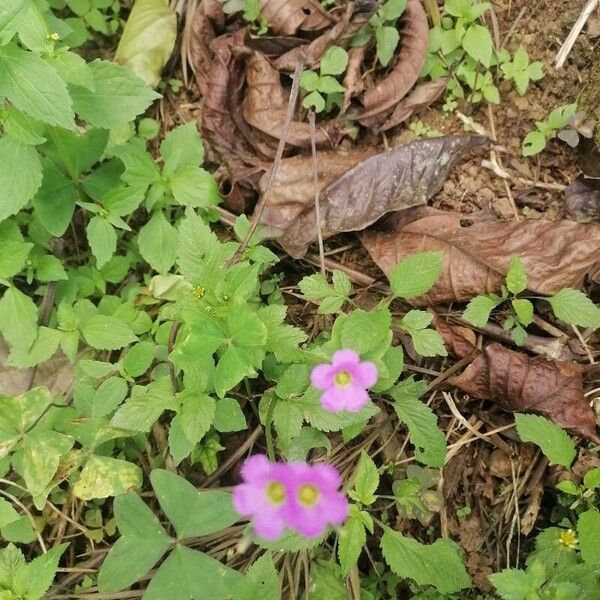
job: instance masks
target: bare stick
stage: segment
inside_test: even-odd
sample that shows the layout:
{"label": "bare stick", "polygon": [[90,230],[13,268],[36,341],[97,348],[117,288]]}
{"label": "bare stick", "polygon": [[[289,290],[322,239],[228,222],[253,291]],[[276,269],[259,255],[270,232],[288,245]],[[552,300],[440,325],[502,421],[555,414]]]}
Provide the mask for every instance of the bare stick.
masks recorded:
{"label": "bare stick", "polygon": [[588,0],[574,25],[557,54],[555,62],[555,66],[557,69],[561,68],[564,64],[574,44],[591,14],[596,8],[600,0]]}
{"label": "bare stick", "polygon": [[237,262],[246,249],[260,222],[266,208],[271,187],[274,182],[281,163],[290,126],[292,121],[299,90],[300,77],[304,67],[305,62],[305,58],[301,53],[294,72],[286,116],[282,132],[269,176],[261,199],[255,211],[250,228],[234,254],[228,262],[229,266]]}
{"label": "bare stick", "polygon": [[313,175],[315,214],[315,218],[318,240],[319,253],[321,272],[324,277],[326,272],[324,254],[323,238],[322,234],[320,209],[318,171],[316,148],[316,144],[315,140],[316,136],[315,113],[311,110],[308,115],[310,128],[312,157]]}

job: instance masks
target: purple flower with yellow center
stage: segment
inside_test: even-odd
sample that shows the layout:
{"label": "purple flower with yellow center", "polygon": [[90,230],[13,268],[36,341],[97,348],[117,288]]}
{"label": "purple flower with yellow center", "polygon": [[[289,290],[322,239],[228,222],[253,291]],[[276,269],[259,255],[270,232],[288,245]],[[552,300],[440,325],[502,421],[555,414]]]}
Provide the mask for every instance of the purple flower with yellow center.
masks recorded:
{"label": "purple flower with yellow center", "polygon": [[348,517],[348,501],[339,490],[341,479],[336,469],[328,465],[311,465],[300,462],[287,464],[277,462],[272,464],[264,455],[254,455],[246,460],[241,471],[243,483],[235,487],[233,493],[233,503],[236,510],[242,516],[252,518],[254,530],[260,537],[269,540],[275,540],[281,537],[286,527],[294,530],[306,537],[317,537],[324,533],[328,525],[341,525]]}
{"label": "purple flower with yellow center", "polygon": [[352,350],[344,349],[334,353],[331,364],[319,364],[311,371],[311,382],[314,387],[323,391],[320,401],[323,408],[331,412],[340,412],[345,410],[351,412],[358,412],[368,403],[369,397],[366,390],[374,385],[377,380],[377,369],[374,363],[367,361],[361,362],[359,355]]}

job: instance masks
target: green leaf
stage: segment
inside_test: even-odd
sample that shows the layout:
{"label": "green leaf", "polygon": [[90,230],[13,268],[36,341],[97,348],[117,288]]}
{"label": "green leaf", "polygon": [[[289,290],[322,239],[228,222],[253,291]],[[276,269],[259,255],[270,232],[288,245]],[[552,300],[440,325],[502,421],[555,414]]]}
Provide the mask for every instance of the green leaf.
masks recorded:
{"label": "green leaf", "polygon": [[482,63],[487,69],[491,66],[493,51],[493,42],[489,30],[481,25],[473,24],[468,27],[462,40],[462,45],[465,51],[474,59]]}
{"label": "green leaf", "polygon": [[600,309],[582,292],[578,290],[570,288],[564,288],[551,297],[547,298],[556,317],[566,323],[586,327],[592,327],[596,328],[600,327]]}
{"label": "green leaf", "polygon": [[123,401],[127,395],[128,391],[128,386],[124,379],[117,377],[111,377],[101,383],[94,393],[93,402],[91,409],[91,417],[99,417],[107,415],[113,412]]}
{"label": "green leaf", "polygon": [[26,15],[29,2],[26,0],[4,0],[0,7],[0,44],[4,44],[8,43],[19,27]]}
{"label": "green leaf", "polygon": [[137,0],[132,9],[125,26],[115,56],[115,61],[129,68],[138,76],[151,86],[156,87],[160,80],[160,75],[174,48],[177,31],[177,19],[175,11],[171,8],[166,0]]}
{"label": "green leaf", "polygon": [[203,163],[204,157],[204,149],[195,123],[191,122],[172,129],[162,142],[160,148],[161,155],[164,160],[164,167],[163,172],[165,176],[169,177],[175,173],[189,167],[197,167]]}
{"label": "green leaf", "polygon": [[95,85],[92,72],[85,60],[79,55],[61,48],[62,51],[58,51],[46,56],[45,59],[51,66],[55,68],[61,78],[68,84],[78,85],[91,91],[95,91]]}
{"label": "green leaf", "polygon": [[0,56],[0,96],[5,96],[15,107],[34,118],[51,125],[55,125],[71,130],[75,128],[74,116],[72,103],[66,85],[55,69],[36,54],[21,49],[14,45],[3,46]]}
{"label": "green leaf", "polygon": [[102,268],[112,257],[116,251],[117,243],[117,234],[113,226],[104,218],[100,216],[94,216],[89,222],[86,228],[87,238],[92,252],[96,259],[97,268]]}
{"label": "green leaf", "polygon": [[0,189],[5,190],[0,205],[0,222],[22,209],[32,199],[42,182],[42,167],[35,147],[22,145],[9,136],[6,135],[0,138]]}
{"label": "green leaf", "polygon": [[171,544],[171,539],[166,533],[157,518],[136,493],[130,492],[116,498],[113,505],[115,517],[122,536],[113,546],[102,564],[98,578],[98,586],[101,593],[109,594],[119,591],[131,585],[145,575],[161,557]]}
{"label": "green leaf", "polygon": [[521,259],[517,256],[512,256],[508,272],[506,276],[506,284],[509,291],[514,294],[517,294],[525,290],[527,286],[527,276],[525,271],[525,267]]}
{"label": "green leaf", "polygon": [[194,447],[208,431],[213,423],[216,405],[215,399],[205,394],[196,392],[188,387],[180,396],[181,406],[180,412],[173,418],[169,435],[169,443],[176,466],[190,454]]}
{"label": "green leaf", "polygon": [[44,164],[42,184],[32,201],[35,214],[43,227],[55,237],[61,237],[65,232],[70,222],[75,209],[76,191],[74,186],[52,162],[48,161]]}
{"label": "green leaf", "polygon": [[[310,572],[309,587],[311,594],[315,599],[338,600],[346,600],[348,596],[346,584],[342,578],[340,570],[333,560],[329,561],[321,560],[315,560],[310,565]],[[361,593],[361,599],[364,594]]]}
{"label": "green leaf", "polygon": [[531,442],[539,446],[544,454],[551,463],[569,467],[576,455],[576,450],[573,442],[567,433],[562,429],[551,421],[541,416],[529,414],[515,414],[515,419],[517,431],[522,441],[527,442]]}
{"label": "green leaf", "polygon": [[122,321],[114,317],[99,315],[95,315],[85,322],[81,330],[84,337],[88,344],[96,349],[103,350],[116,350],[137,341],[137,337],[134,335],[129,326]]}
{"label": "green leaf", "polygon": [[387,21],[392,21],[399,18],[404,12],[407,4],[407,0],[388,0],[382,5],[381,11],[383,18]]}
{"label": "green leaf", "polygon": [[382,26],[375,29],[376,47],[377,56],[380,63],[386,67],[393,57],[399,41],[399,33],[396,27],[390,26]]}
{"label": "green leaf", "polygon": [[455,544],[447,540],[439,539],[431,545],[422,544],[386,527],[381,540],[381,547],[385,560],[394,572],[400,577],[413,579],[418,585],[433,585],[438,592],[445,594],[457,592],[470,586],[470,579],[463,564]]}
{"label": "green leaf", "polygon": [[522,153],[524,157],[532,156],[540,153],[546,146],[546,137],[541,131],[530,131],[525,137],[522,143]]}
{"label": "green leaf", "polygon": [[47,140],[43,136],[47,125],[26,115],[11,105],[3,106],[5,113],[5,119],[3,124],[5,132],[11,136],[16,141],[25,145],[38,145],[43,143]]}
{"label": "green leaf", "polygon": [[340,75],[345,71],[348,63],[348,53],[341,47],[333,45],[326,50],[321,57],[320,64],[320,71],[321,75]]}
{"label": "green leaf", "polygon": [[216,406],[213,425],[218,432],[226,433],[230,432],[241,431],[247,428],[246,418],[237,400],[230,398],[224,398],[216,401]]}
{"label": "green leaf", "polygon": [[319,78],[318,89],[322,94],[328,94],[343,93],[346,89],[333,77],[328,75],[324,75]]}
{"label": "green leaf", "polygon": [[367,453],[363,449],[360,456],[359,462],[356,469],[354,484],[354,489],[348,493],[351,498],[365,505],[371,505],[376,499],[375,493],[379,485],[379,473],[374,463]]}
{"label": "green leaf", "polygon": [[533,321],[533,317],[534,309],[533,305],[528,299],[512,299],[511,304],[519,321],[522,325],[526,326],[530,325]]}
{"label": "green leaf", "polygon": [[177,231],[167,220],[163,212],[159,210],[153,213],[152,217],[148,223],[141,228],[138,237],[138,245],[143,258],[159,273],[164,274],[168,272],[175,262],[177,253],[179,239]]}
{"label": "green leaf", "polygon": [[546,580],[545,570],[542,564],[536,561],[525,571],[517,569],[505,569],[500,572],[490,575],[490,580],[493,584],[503,600],[528,600],[531,598],[539,597],[538,592]]}
{"label": "green leaf", "polygon": [[424,384],[409,378],[390,390],[389,394],[395,399],[394,408],[400,420],[407,425],[411,441],[415,447],[415,455],[418,460],[432,467],[438,468],[443,466],[446,454],[446,443],[444,435],[437,425],[437,417],[433,411],[418,398],[424,391]]}
{"label": "green leaf", "polygon": [[231,494],[224,492],[212,490],[197,490],[191,483],[169,471],[155,468],[150,475],[151,482],[162,509],[174,526],[179,538],[194,537],[208,535],[229,527],[234,523],[238,521],[239,517],[233,508]]}
{"label": "green leaf", "polygon": [[351,516],[343,526],[339,534],[338,547],[338,557],[342,572],[345,576],[356,564],[366,542],[366,532],[365,527],[361,519],[357,516]]}
{"label": "green leaf", "polygon": [[475,327],[484,327],[488,321],[492,310],[498,306],[502,300],[498,296],[479,295],[470,300],[463,314],[463,319]]}
{"label": "green leaf", "polygon": [[122,359],[122,364],[125,371],[129,376],[134,378],[143,375],[149,368],[154,358],[154,344],[144,341],[146,342],[141,342],[131,347]]}
{"label": "green leaf", "polygon": [[384,355],[390,345],[392,336],[391,327],[391,316],[389,310],[385,307],[370,311],[365,311],[361,309],[354,310],[350,315],[344,317],[339,328],[339,348],[349,348],[355,350],[363,359],[370,358],[379,358]]}
{"label": "green leaf", "polygon": [[144,593],[144,600],[187,600],[193,598],[206,598],[212,600],[224,600],[229,599],[242,577],[239,573],[201,552],[177,544],[173,551],[159,568]]}
{"label": "green leaf", "polygon": [[270,552],[267,552],[253,563],[237,586],[233,594],[233,600],[280,600],[281,596],[281,585],[279,575],[274,565]]}
{"label": "green leaf", "polygon": [[8,279],[19,273],[24,267],[33,244],[29,243],[13,241],[0,241],[0,279]]}
{"label": "green leaf", "polygon": [[108,129],[114,129],[132,120],[138,115],[145,111],[152,102],[161,96],[150,88],[130,70],[117,64],[101,60],[96,60],[90,64],[94,80],[95,92],[80,86],[71,86],[71,94],[76,112],[92,126]]}
{"label": "green leaf", "polygon": [[10,287],[5,292],[0,302],[0,331],[11,346],[26,348],[30,348],[37,337],[38,331],[38,309],[30,297],[24,294],[14,287]]}
{"label": "green leaf", "polygon": [[310,108],[313,107],[315,112],[318,113],[322,112],[325,108],[325,101],[322,95],[318,91],[314,91],[310,93],[303,99],[302,106],[306,108]]}
{"label": "green leaf", "polygon": [[124,494],[133,489],[142,487],[142,471],[138,466],[128,461],[109,457],[92,455],[87,461],[82,470],[79,478],[72,488],[73,495],[83,500],[99,499]]}
{"label": "green leaf", "polygon": [[301,75],[300,84],[303,90],[309,92],[313,92],[317,90],[319,79],[319,75],[315,72],[311,70],[304,70]]}
{"label": "green leaf", "polygon": [[3,499],[0,499],[0,528],[2,528],[8,524],[17,520],[21,517],[19,515],[15,510],[9,502]]}
{"label": "green leaf", "polygon": [[21,594],[32,599],[42,598],[51,585],[55,577],[59,561],[61,556],[69,544],[63,543],[52,548],[44,554],[37,557],[15,573],[13,585],[13,589],[17,594]]}
{"label": "green leaf", "polygon": [[440,252],[425,252],[411,255],[402,260],[394,269],[390,277],[390,283],[394,296],[406,299],[411,299],[427,292],[436,282],[442,273],[443,263],[443,254]]}
{"label": "green leaf", "polygon": [[579,542],[579,547],[582,557],[586,564],[596,567],[600,567],[600,513],[596,510],[589,510],[579,515],[577,527]]}
{"label": "green leaf", "polygon": [[225,351],[221,357],[216,367],[214,379],[215,391],[220,398],[224,398],[225,394],[239,383],[246,377],[256,377],[256,372],[254,366],[254,356],[251,350],[231,345]]}
{"label": "green leaf", "polygon": [[206,208],[217,205],[220,201],[220,197],[218,185],[213,175],[202,168],[193,166],[189,166],[183,168],[172,176],[169,181],[173,197],[177,203],[185,206]]}
{"label": "green leaf", "polygon": [[596,467],[586,472],[584,476],[583,481],[584,486],[588,489],[594,489],[600,487],[600,467]]}
{"label": "green leaf", "polygon": [[119,158],[125,167],[125,172],[122,176],[122,179],[134,188],[146,190],[151,185],[160,180],[160,171],[150,154],[145,149],[143,145],[135,143],[127,143],[113,149],[114,155]]}
{"label": "green leaf", "polygon": [[301,292],[305,298],[313,302],[320,304],[318,310],[319,314],[332,314],[339,311],[343,305],[348,299],[349,290],[346,284],[338,274],[337,279],[337,288],[335,285],[335,280],[333,286],[329,284],[327,280],[323,274],[319,273],[311,276],[304,277],[299,283],[299,287]]}

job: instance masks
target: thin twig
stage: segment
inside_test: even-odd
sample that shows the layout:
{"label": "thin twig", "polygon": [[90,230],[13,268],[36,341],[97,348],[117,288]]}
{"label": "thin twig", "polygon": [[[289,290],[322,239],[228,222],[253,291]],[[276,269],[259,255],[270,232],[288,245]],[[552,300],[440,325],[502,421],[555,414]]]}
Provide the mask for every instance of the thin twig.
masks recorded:
{"label": "thin twig", "polygon": [[315,219],[317,232],[319,252],[321,272],[324,277],[326,272],[325,266],[324,249],[321,222],[318,175],[318,169],[316,147],[316,134],[315,115],[314,111],[310,111],[308,116],[310,128],[312,159],[314,193]]}
{"label": "thin twig", "polygon": [[[173,350],[176,340],[180,325],[179,321],[174,321],[171,327],[168,342],[168,351],[169,357]],[[178,389],[177,382],[177,378],[174,363],[169,359],[168,363],[171,383],[173,393],[177,393]]]}
{"label": "thin twig", "polygon": [[235,264],[243,254],[257,229],[268,203],[270,190],[274,182],[282,160],[287,138],[293,117],[298,96],[299,90],[300,77],[304,68],[305,60],[305,56],[301,53],[294,72],[287,110],[282,132],[272,166],[260,201],[256,208],[249,230],[237,249],[228,262],[228,266]]}
{"label": "thin twig", "polygon": [[596,8],[598,6],[599,0],[588,0],[574,25],[557,54],[555,62],[555,67],[558,69],[562,67],[585,24],[592,13]]}

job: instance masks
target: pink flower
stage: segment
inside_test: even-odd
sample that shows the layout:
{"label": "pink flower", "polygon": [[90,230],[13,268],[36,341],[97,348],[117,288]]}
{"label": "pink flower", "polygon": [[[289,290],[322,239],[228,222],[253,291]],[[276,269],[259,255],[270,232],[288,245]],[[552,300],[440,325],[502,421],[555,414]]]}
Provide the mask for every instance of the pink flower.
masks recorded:
{"label": "pink flower", "polygon": [[236,510],[241,516],[252,517],[255,533],[268,540],[276,540],[282,535],[286,527],[293,529],[305,537],[317,537],[323,534],[329,525],[341,525],[348,517],[348,501],[339,490],[341,480],[337,470],[328,465],[318,465],[312,466],[306,463],[271,463],[264,455],[256,455],[247,459],[242,468],[243,483],[235,487],[233,493],[233,503]]}
{"label": "pink flower", "polygon": [[361,362],[358,354],[351,350],[345,349],[335,352],[332,358],[332,364],[319,364],[311,371],[311,382],[314,387],[324,391],[320,400],[322,407],[331,412],[340,412],[344,410],[351,412],[358,412],[368,403],[369,397],[366,390],[377,382],[377,370],[375,364],[371,362]]}

